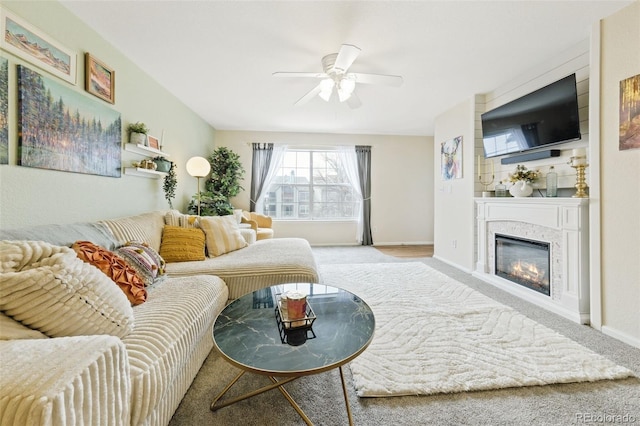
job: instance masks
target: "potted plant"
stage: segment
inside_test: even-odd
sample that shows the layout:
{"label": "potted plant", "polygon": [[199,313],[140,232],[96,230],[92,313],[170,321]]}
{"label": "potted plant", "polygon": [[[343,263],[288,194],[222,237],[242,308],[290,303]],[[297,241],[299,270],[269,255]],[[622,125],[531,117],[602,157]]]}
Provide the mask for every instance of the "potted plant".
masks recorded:
{"label": "potted plant", "polygon": [[172,199],[175,198],[175,192],[177,184],[176,165],[172,161],[164,160],[169,164],[169,168],[163,182],[163,187],[165,198],[168,202],[170,208],[173,209],[172,203]]}
{"label": "potted plant", "polygon": [[515,173],[509,174],[509,181],[513,184],[509,191],[513,197],[527,197],[532,194],[533,190],[531,183],[538,179],[539,175],[539,172],[534,170],[529,170],[523,165],[517,165]]}
{"label": "potted plant", "polygon": [[[216,215],[221,216],[233,214],[233,207],[230,202],[230,198],[237,196],[243,188],[240,183],[245,171],[240,160],[240,155],[225,147],[218,147],[208,159],[211,165],[211,172],[210,176],[205,183],[205,191],[201,192],[200,197],[200,215]],[[189,204],[188,211],[196,214],[198,210],[197,194]]]}
{"label": "potted plant", "polygon": [[161,156],[157,156],[152,159],[156,164],[156,170],[160,172],[164,172],[165,173],[170,171],[172,164],[172,162]]}
{"label": "potted plant", "polygon": [[147,145],[147,134],[149,129],[144,123],[140,122],[130,123],[127,128],[127,130],[129,133],[129,139],[130,143],[134,144],[143,145]]}

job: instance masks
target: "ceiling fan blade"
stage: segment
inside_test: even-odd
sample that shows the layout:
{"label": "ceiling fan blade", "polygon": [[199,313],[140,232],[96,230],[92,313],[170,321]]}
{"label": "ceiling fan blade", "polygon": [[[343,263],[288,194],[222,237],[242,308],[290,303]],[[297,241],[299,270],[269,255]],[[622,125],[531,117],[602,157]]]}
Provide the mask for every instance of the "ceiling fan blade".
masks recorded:
{"label": "ceiling fan blade", "polygon": [[398,87],[403,84],[403,79],[401,76],[391,75],[371,74],[365,73],[349,73],[349,76],[353,76],[357,83],[370,84],[384,85]]}
{"label": "ceiling fan blade", "polygon": [[360,107],[362,103],[360,99],[356,94],[354,91],[346,101],[347,105],[352,109],[356,109]]}
{"label": "ceiling fan blade", "polygon": [[299,106],[305,104],[311,100],[313,98],[319,94],[322,88],[322,82],[316,86],[312,89],[295,103],[294,106]]}
{"label": "ceiling fan blade", "polygon": [[278,77],[293,77],[314,78],[328,78],[327,74],[323,73],[301,72],[274,72],[271,76]]}
{"label": "ceiling fan blade", "polygon": [[331,71],[338,73],[346,73],[347,69],[351,66],[360,53],[361,49],[353,45],[343,44],[337,56],[334,64]]}

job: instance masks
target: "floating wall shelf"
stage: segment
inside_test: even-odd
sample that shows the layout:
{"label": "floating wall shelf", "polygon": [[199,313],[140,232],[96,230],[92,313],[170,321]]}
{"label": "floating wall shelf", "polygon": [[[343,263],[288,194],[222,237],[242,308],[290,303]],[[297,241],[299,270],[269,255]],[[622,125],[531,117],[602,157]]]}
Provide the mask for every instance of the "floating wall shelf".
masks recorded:
{"label": "floating wall shelf", "polygon": [[128,167],[124,169],[125,174],[135,176],[150,178],[154,178],[163,177],[167,175],[168,173],[156,171],[155,170],[140,168]]}
{"label": "floating wall shelf", "polygon": [[153,157],[157,156],[168,157],[170,155],[157,149],[152,148],[141,144],[136,144],[126,143],[125,146],[125,150],[131,152],[141,155]]}

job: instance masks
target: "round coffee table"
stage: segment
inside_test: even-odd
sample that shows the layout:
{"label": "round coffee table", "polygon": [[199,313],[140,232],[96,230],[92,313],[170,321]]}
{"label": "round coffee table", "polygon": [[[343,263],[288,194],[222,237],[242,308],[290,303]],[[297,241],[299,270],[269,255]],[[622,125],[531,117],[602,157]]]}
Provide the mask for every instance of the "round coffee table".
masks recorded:
{"label": "round coffee table", "polygon": [[[357,296],[343,289],[317,284],[298,283],[277,285],[246,294],[227,305],[215,320],[213,331],[214,346],[225,360],[242,370],[215,398],[210,406],[213,411],[276,388],[280,390],[306,423],[313,424],[283,386],[302,376],[316,374],[339,368],[349,424],[353,424],[343,373],[342,366],[356,357],[366,349],[373,337],[375,325],[374,315],[368,305]],[[308,329],[296,329],[294,334],[282,331],[282,322],[278,322],[276,314],[279,295],[295,289],[308,294],[307,300],[316,318]],[[272,384],[236,398],[224,401],[219,401],[246,371],[268,376]]]}

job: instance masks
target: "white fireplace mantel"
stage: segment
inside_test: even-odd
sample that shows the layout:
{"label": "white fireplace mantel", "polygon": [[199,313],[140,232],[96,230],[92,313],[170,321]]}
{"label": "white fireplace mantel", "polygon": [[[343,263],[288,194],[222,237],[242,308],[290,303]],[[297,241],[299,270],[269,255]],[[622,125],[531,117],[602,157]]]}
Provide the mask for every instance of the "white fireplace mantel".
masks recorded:
{"label": "white fireplace mantel", "polygon": [[[576,198],[527,198],[476,198],[477,238],[477,260],[474,275],[488,283],[535,304],[579,323],[589,324],[589,268],[588,199]],[[550,244],[551,270],[551,296],[545,295],[495,275],[495,237],[496,233],[546,242]]]}

